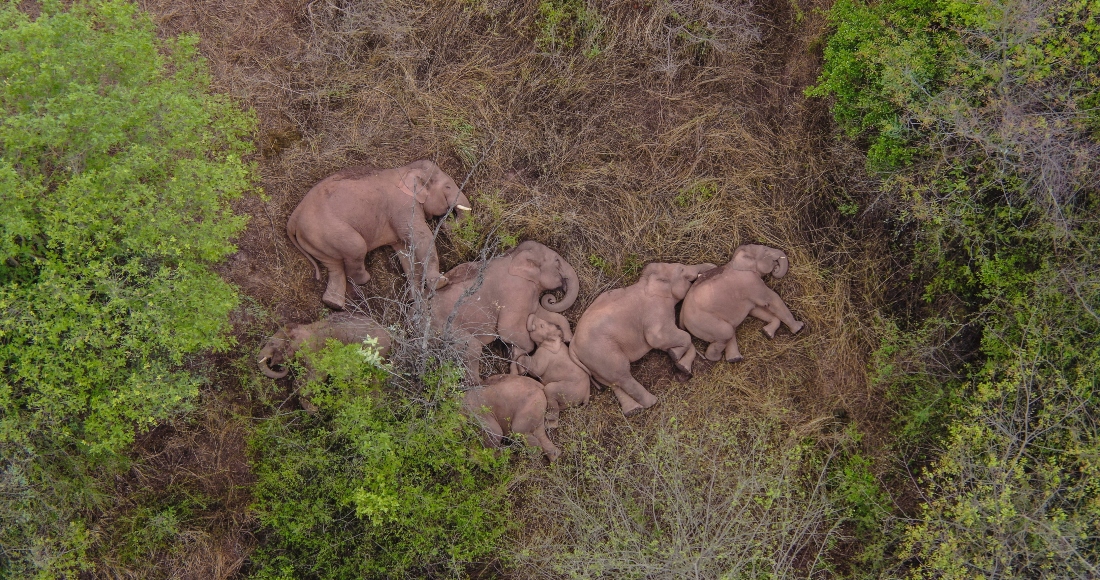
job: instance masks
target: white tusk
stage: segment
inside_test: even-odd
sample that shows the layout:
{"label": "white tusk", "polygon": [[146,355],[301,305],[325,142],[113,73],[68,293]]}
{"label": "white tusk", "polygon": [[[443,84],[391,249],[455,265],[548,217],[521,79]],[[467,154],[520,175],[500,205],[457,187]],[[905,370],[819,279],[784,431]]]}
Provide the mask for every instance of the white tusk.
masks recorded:
{"label": "white tusk", "polygon": [[265,357],[261,357],[258,361],[258,363],[262,363],[261,364],[269,360],[270,360],[270,356],[263,356]]}
{"label": "white tusk", "polygon": [[466,206],[460,205],[455,205],[456,209],[467,211],[469,211],[472,209],[471,208]]}

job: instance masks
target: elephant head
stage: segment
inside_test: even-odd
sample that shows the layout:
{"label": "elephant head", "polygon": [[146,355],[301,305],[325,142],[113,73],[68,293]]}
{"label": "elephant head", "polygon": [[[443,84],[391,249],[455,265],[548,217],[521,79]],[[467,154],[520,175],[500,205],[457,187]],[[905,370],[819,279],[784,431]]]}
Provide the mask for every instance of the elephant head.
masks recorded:
{"label": "elephant head", "polygon": [[406,166],[407,170],[402,177],[399,187],[406,194],[414,197],[423,208],[426,214],[438,217],[453,211],[457,220],[461,220],[471,209],[470,202],[453,179],[433,162],[429,160],[420,160]]}
{"label": "elephant head", "polygon": [[678,301],[684,299],[692,284],[704,273],[717,267],[713,264],[686,265],[678,263],[650,263],[642,270],[640,282],[644,284],[646,294],[662,297],[671,297]]}
{"label": "elephant head", "polygon": [[525,241],[510,252],[509,273],[528,280],[538,285],[542,291],[563,290],[566,294],[559,303],[554,296],[549,294],[542,296],[540,303],[543,308],[550,312],[559,313],[569,308],[576,300],[579,290],[579,278],[574,268],[556,252],[537,242]]}
{"label": "elephant head", "polygon": [[273,367],[278,367],[287,361],[288,353],[292,354],[291,344],[292,340],[290,334],[293,330],[295,325],[289,325],[285,330],[281,330],[271,337],[260,351],[258,362],[259,368],[264,375],[274,379],[281,379],[288,374],[290,368],[284,368],[276,371]]}
{"label": "elephant head", "polygon": [[735,269],[757,271],[762,277],[771,274],[775,279],[782,278],[788,272],[789,266],[788,258],[783,251],[763,245],[741,245],[735,251],[731,263]]}

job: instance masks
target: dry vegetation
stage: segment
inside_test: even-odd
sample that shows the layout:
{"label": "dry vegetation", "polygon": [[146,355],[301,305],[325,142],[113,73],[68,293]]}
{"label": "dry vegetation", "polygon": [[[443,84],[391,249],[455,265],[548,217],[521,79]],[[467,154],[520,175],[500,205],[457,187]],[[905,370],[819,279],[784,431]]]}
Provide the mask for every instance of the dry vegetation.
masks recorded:
{"label": "dry vegetation", "polygon": [[[473,202],[477,227],[441,244],[445,268],[475,257],[483,246],[535,239],[559,251],[581,273],[581,298],[567,314],[573,321],[600,292],[631,282],[648,261],[725,262],[739,243],[762,243],[784,249],[791,256],[791,273],[774,286],[808,328],[796,338],[783,331],[773,340],[763,339],[758,321],[747,322],[740,333],[745,363],[702,365],[691,381],[677,382],[666,356],[651,353],[634,372],[661,400],[659,407],[627,422],[607,392],[598,393],[589,408],[567,412],[553,439],[575,455],[582,444],[603,449],[601,462],[629,456],[634,441],[655,441],[673,416],[685,431],[724,421],[763,417],[789,442],[813,435],[825,449],[842,442],[845,422],[856,423],[872,456],[884,430],[882,405],[869,385],[865,367],[873,346],[872,312],[880,305],[889,256],[870,225],[837,210],[865,187],[861,158],[832,141],[827,106],[801,96],[818,73],[823,1],[697,1],[505,2],[489,0],[459,2],[298,0],[188,2],[141,0],[165,35],[197,32],[218,86],[258,112],[262,195],[241,200],[236,209],[252,218],[223,274],[249,297],[236,322],[241,353],[248,353],[282,321],[308,322],[320,315],[323,286],[283,233],[287,216],[314,182],[348,165],[393,166],[429,157],[462,183]],[[242,480],[231,477],[232,485],[210,491],[231,514],[217,522],[219,537],[199,538],[176,559],[202,566],[170,576],[224,578],[235,574],[252,541],[243,501],[230,498]],[[199,456],[235,432],[222,414],[212,412],[168,438],[168,447],[186,444]],[[569,533],[530,501],[519,504],[520,543],[528,541],[537,561],[539,542]],[[569,499],[560,484],[570,470],[568,458],[562,467],[519,477],[517,498],[541,493],[545,502]],[[367,294],[398,297],[403,280],[389,249],[372,253]],[[833,530],[826,508],[804,527],[786,565],[808,573],[805,549],[816,550]],[[228,405],[242,415],[255,411],[244,388],[238,396],[208,397],[207,405]],[[150,467],[172,454],[164,447],[148,450]],[[229,359],[219,361],[223,377],[240,371]],[[732,510],[748,487],[720,500]]]}

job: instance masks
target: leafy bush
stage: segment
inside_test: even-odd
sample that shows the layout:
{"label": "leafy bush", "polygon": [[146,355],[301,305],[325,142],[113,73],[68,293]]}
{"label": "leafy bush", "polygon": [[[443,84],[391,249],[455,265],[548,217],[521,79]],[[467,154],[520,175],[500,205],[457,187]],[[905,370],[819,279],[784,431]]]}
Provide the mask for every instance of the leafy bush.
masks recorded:
{"label": "leafy bush", "polygon": [[389,381],[376,353],[367,345],[331,343],[317,354],[302,353],[317,377],[328,376],[327,382],[315,378],[301,389],[320,410],[315,417],[302,412],[285,413],[261,422],[251,443],[256,457],[255,512],[268,538],[252,557],[259,578],[342,578],[463,576],[465,567],[496,552],[508,520],[507,457],[496,455],[478,440],[476,429],[459,411],[455,388],[461,375],[447,366],[434,377],[451,396],[432,406],[411,402],[380,390]]}
{"label": "leafy bush", "polygon": [[689,430],[671,418],[650,437],[633,431],[622,433],[623,445],[600,444],[583,436],[550,468],[532,476],[530,496],[525,503],[549,524],[524,540],[524,550],[514,555],[521,578],[765,578],[816,577],[829,569],[822,554],[837,541],[844,512],[831,498],[827,484],[830,457],[811,442],[793,440],[777,421],[763,419],[733,419]]}
{"label": "leafy bush", "polygon": [[3,464],[0,521],[0,573],[41,568],[46,574],[81,566],[81,549],[88,537],[70,507],[95,508],[103,500],[95,496],[93,479],[109,468],[111,456],[133,441],[134,434],[187,407],[202,380],[182,368],[189,354],[228,348],[227,314],[237,304],[235,291],[209,268],[235,249],[228,239],[243,227],[244,218],[232,215],[228,202],[248,188],[252,170],[241,158],[250,152],[254,119],[225,98],[213,95],[193,37],[157,40],[151,21],[125,1],[94,1],[63,8],[60,2],[45,2],[34,20],[9,1],[0,10],[0,237],[0,447]]}
{"label": "leafy bush", "polygon": [[[937,311],[886,341],[876,363],[900,407],[900,434],[910,441],[921,438],[920,426],[936,425],[937,458],[922,476],[928,499],[904,534],[899,562],[914,555],[912,577],[1091,577],[1097,575],[1100,488],[1095,484],[1100,437],[1095,414],[1100,363],[1100,259],[1095,250],[1100,244],[1095,102],[1100,98],[1100,2],[1028,0],[980,3],[945,0],[888,0],[875,4],[840,0],[829,13],[837,32],[828,41],[820,84],[809,93],[834,96],[833,114],[850,135],[867,140],[869,165],[879,171],[900,232],[911,232],[915,276],[923,283],[923,298]],[[942,357],[943,351],[961,347],[947,338],[925,348],[926,338],[953,334],[944,329],[980,329],[980,338],[957,357]],[[955,361],[940,377],[916,364],[917,375],[894,372],[895,362],[937,358]]]}

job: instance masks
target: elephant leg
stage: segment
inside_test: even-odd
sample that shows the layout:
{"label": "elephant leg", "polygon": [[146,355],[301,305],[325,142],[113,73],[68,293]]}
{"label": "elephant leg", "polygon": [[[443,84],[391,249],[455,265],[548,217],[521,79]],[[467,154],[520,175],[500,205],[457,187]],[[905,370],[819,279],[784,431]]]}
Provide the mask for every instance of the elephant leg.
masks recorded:
{"label": "elephant leg", "polygon": [[512,435],[517,435],[522,438],[527,445],[531,447],[537,447],[543,451],[551,462],[561,456],[561,451],[554,445],[547,433],[546,427],[540,425],[528,433],[525,431],[516,431]]}
{"label": "elephant leg", "polygon": [[346,258],[344,264],[347,277],[356,285],[362,285],[368,283],[372,277],[365,267],[365,262],[366,252],[361,255]]}
{"label": "elephant leg", "polygon": [[419,223],[414,223],[410,229],[410,238],[405,244],[411,248],[414,258],[414,267],[419,274],[414,279],[419,283],[421,275],[425,275],[430,288],[440,289],[447,284],[446,278],[442,276],[439,270],[439,261],[435,246],[435,241],[432,231],[422,219]]}
{"label": "elephant leg", "polygon": [[472,385],[480,384],[480,361],[484,344],[471,334],[463,333],[458,336],[457,341],[460,345],[465,345],[464,360],[466,368],[466,380],[467,384]]}
{"label": "elephant leg", "polygon": [[769,288],[765,286],[763,303],[757,303],[757,307],[762,307],[768,310],[770,314],[776,317],[785,324],[792,333],[796,334],[803,329],[804,323],[796,320],[791,312],[779,295]]}
{"label": "elephant leg", "polygon": [[651,407],[657,403],[657,398],[629,375],[611,384],[611,388],[619,401],[622,410],[625,416],[630,417],[647,408]]}
{"label": "elephant leg", "polygon": [[327,286],[322,298],[322,302],[326,305],[335,310],[344,310],[345,301],[346,279],[342,264],[332,263],[324,263],[328,272],[328,279]]}
{"label": "elephant leg", "polygon": [[547,401],[546,426],[550,428],[558,428],[561,406],[561,382],[553,382],[544,386],[544,390],[546,394]]}
{"label": "elephant leg", "polygon": [[503,439],[503,430],[494,416],[490,415],[485,415],[480,417],[482,425],[482,436],[485,446],[493,448],[501,448]]}
{"label": "elephant leg", "polygon": [[758,307],[754,307],[750,313],[750,315],[765,322],[765,326],[762,328],[762,332],[770,339],[773,338],[781,323],[781,321],[770,311],[764,308]]}
{"label": "elephant leg", "polygon": [[410,254],[406,245],[402,241],[398,241],[390,246],[395,252],[403,272],[404,272],[409,279],[412,279],[413,269],[410,259]]}
{"label": "elephant leg", "polygon": [[725,361],[732,363],[740,362],[744,359],[739,350],[739,346],[735,336],[734,335],[726,345],[724,351]]}
{"label": "elephant leg", "polygon": [[546,455],[551,463],[561,455],[561,452],[553,443],[546,432],[544,425],[540,425],[535,428],[531,434],[537,444]]}
{"label": "elephant leg", "polygon": [[697,353],[692,343],[690,334],[672,324],[647,332],[645,337],[651,347],[657,349],[666,351],[673,360],[680,371],[691,375],[692,365]]}
{"label": "elephant leg", "polygon": [[725,321],[716,317],[712,317],[707,322],[707,326],[705,336],[713,338],[704,354],[705,358],[712,361],[719,361],[722,357],[722,353],[727,349],[727,345],[731,343],[736,351],[736,339],[734,326]]}

